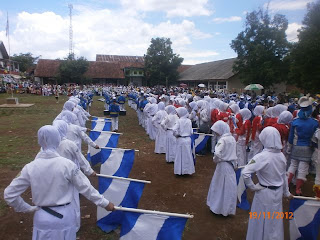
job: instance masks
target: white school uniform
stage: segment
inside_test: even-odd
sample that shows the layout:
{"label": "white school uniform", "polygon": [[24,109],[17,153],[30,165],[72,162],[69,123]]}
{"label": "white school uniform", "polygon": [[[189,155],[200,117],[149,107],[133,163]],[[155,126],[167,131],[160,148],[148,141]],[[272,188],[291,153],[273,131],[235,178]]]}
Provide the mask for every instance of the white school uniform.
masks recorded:
{"label": "white school uniform", "polygon": [[162,128],[161,123],[167,116],[167,112],[163,109],[165,109],[164,103],[162,102],[161,101],[158,105],[159,110],[152,119],[152,122],[156,129],[155,145],[155,149],[154,152],[159,154],[164,153],[166,153],[166,131]]}
{"label": "white school uniform", "polygon": [[181,175],[188,174],[192,175],[195,171],[195,168],[192,154],[191,145],[191,139],[190,137],[193,133],[191,120],[187,118],[189,112],[183,107],[179,107],[181,108],[175,109],[180,117],[173,128],[173,135],[177,137],[176,154],[174,164],[174,174]]}
{"label": "white school uniform", "polygon": [[69,124],[67,133],[66,138],[72,141],[77,145],[81,152],[81,148],[82,140],[92,147],[96,147],[97,144],[93,142],[90,138],[84,131],[87,128],[83,128],[73,124]]}
{"label": "white school uniform", "polygon": [[235,215],[236,211],[237,195],[237,188],[236,177],[234,169],[234,165],[237,158],[236,153],[236,142],[234,138],[231,133],[227,133],[221,136],[215,148],[215,153],[214,160],[217,164],[210,186],[207,198],[207,204],[210,208],[210,210],[216,214],[221,214],[224,216]]}
{"label": "white school uniform", "polygon": [[56,211],[63,215],[62,219],[53,216],[41,209],[37,211],[34,216],[33,239],[47,239],[54,240],[67,239],[76,240],[75,212],[71,204],[65,205],[72,201],[73,197],[73,192],[74,186],[82,194],[97,205],[105,208],[109,203],[97,190],[92,187],[89,181],[73,162],[60,156],[56,152],[50,151],[43,151],[38,154],[35,160],[24,166],[19,176],[14,179],[4,191],[4,198],[6,202],[18,212],[26,212],[31,211],[34,207],[25,202],[20,195],[31,186],[32,200],[33,204],[40,207],[45,206],[50,206]]}
{"label": "white school uniform", "polygon": [[166,162],[174,162],[176,154],[176,148],[177,140],[175,136],[173,134],[173,128],[179,118],[178,117],[175,113],[175,109],[174,106],[171,105],[170,107],[170,105],[166,107],[166,111],[169,108],[173,109],[171,114],[169,111],[167,111],[169,115],[162,121],[161,125],[166,131]]}
{"label": "white school uniform", "polygon": [[[279,132],[274,127],[267,127],[260,133],[260,139],[264,146],[265,147],[263,151],[255,156],[242,171],[242,175],[246,184],[251,190],[256,191],[250,211],[259,214],[264,214],[278,212],[282,212],[282,201],[283,195],[287,197],[291,195],[288,189],[288,181],[286,175],[286,159],[281,150],[282,146]],[[260,217],[260,219],[256,219],[250,218],[249,221],[246,240],[251,240],[284,239],[283,220],[274,218],[274,219],[266,217]],[[251,174],[256,173],[259,183],[255,185],[251,178]],[[280,187],[275,190],[263,187],[260,185],[267,186],[275,186]]]}

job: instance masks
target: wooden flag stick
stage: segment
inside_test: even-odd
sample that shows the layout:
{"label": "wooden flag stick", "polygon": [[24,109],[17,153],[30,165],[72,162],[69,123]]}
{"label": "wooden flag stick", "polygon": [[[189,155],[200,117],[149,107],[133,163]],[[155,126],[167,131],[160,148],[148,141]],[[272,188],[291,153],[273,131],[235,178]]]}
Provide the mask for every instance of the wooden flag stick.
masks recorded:
{"label": "wooden flag stick", "polygon": [[153,214],[163,215],[177,217],[189,218],[193,218],[194,217],[193,215],[185,214],[171,213],[167,212],[163,212],[151,210],[138,209],[132,208],[121,207],[114,206],[115,210],[125,211],[132,212],[142,213]]}
{"label": "wooden flag stick", "polygon": [[212,134],[199,133],[194,133],[196,134],[210,136],[217,136]]}
{"label": "wooden flag stick", "polygon": [[245,165],[243,166],[239,166],[236,168],[241,169],[247,166]]}
{"label": "wooden flag stick", "polygon": [[123,135],[123,133],[120,133],[108,131],[100,131],[94,130],[90,130],[91,133],[91,131],[96,132],[105,132],[115,134]]}
{"label": "wooden flag stick", "polygon": [[101,177],[110,178],[123,180],[130,181],[145,183],[146,183],[150,184],[151,182],[152,181],[143,180],[128,178],[121,177],[108,175],[100,174],[96,174],[96,176]]}
{"label": "wooden flag stick", "polygon": [[311,197],[299,196],[293,196],[293,198],[305,200],[311,200],[320,201],[320,198]]}
{"label": "wooden flag stick", "polygon": [[111,118],[104,118],[106,119],[103,119],[99,120],[101,119],[93,120],[89,120],[87,121],[96,122],[107,122],[111,121]]}
{"label": "wooden flag stick", "polygon": [[133,149],[127,149],[119,148],[105,147],[99,147],[102,149],[112,149],[125,150],[134,150],[135,152],[139,152],[139,150]]}

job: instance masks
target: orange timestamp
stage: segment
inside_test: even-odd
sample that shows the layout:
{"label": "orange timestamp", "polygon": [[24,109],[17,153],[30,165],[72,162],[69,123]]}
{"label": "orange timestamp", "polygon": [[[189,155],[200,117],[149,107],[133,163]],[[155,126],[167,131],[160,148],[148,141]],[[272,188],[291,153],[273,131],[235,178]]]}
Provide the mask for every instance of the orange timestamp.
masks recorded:
{"label": "orange timestamp", "polygon": [[273,211],[275,212],[249,212],[250,219],[293,219],[293,212],[279,212]]}

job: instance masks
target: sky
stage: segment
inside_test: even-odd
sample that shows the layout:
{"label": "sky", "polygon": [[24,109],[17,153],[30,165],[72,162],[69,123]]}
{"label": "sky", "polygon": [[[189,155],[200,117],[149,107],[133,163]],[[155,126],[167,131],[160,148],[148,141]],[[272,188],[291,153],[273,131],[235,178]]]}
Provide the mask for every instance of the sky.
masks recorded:
{"label": "sky", "polygon": [[63,59],[69,54],[69,31],[70,21],[68,4],[72,4],[73,49],[76,57],[84,56],[87,60],[95,61],[96,54],[141,56],[145,54],[152,38],[161,37],[171,38],[173,52],[184,58],[183,64],[195,64],[236,57],[236,53],[230,47],[231,41],[236,38],[239,33],[244,30],[246,14],[260,8],[268,8],[271,15],[284,14],[288,20],[287,39],[292,42],[297,41],[297,31],[302,25],[302,21],[307,11],[306,4],[315,0],[54,0],[50,1],[36,0],[18,0],[14,1],[0,0],[0,40],[4,42],[9,53],[8,40],[6,36],[7,16],[8,12],[9,21],[10,55],[30,52],[35,56],[39,56],[43,59]]}

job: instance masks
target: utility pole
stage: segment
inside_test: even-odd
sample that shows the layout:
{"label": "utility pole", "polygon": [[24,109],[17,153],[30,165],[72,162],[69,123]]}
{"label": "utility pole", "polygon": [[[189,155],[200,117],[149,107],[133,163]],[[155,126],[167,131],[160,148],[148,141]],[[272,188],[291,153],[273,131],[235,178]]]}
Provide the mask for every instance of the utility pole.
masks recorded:
{"label": "utility pole", "polygon": [[73,59],[73,36],[72,21],[72,13],[73,5],[71,4],[68,5],[69,9],[70,24],[69,29],[69,57],[70,55]]}

